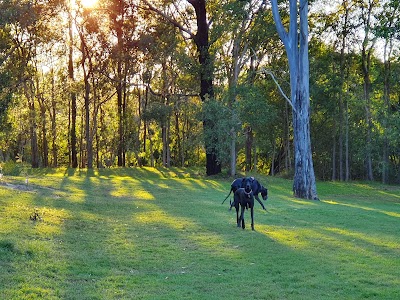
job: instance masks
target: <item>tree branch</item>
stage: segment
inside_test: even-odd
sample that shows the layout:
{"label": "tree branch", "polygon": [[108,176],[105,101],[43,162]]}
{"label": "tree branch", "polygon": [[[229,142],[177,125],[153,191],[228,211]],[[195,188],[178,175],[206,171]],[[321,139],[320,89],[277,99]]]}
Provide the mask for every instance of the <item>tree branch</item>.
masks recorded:
{"label": "tree branch", "polygon": [[193,39],[195,38],[195,34],[192,33],[189,29],[182,26],[182,24],[181,24],[171,17],[154,6],[148,1],[146,0],[142,0],[148,8],[150,10],[154,12],[162,17],[172,24],[172,25],[176,27],[182,31],[186,33]]}
{"label": "tree branch", "polygon": [[278,89],[282,95],[290,105],[295,113],[296,112],[297,112],[291,101],[286,95],[283,91],[279,84],[275,78],[274,74],[269,70],[264,68],[260,71],[263,73],[271,76],[271,77],[275,83],[277,85]]}

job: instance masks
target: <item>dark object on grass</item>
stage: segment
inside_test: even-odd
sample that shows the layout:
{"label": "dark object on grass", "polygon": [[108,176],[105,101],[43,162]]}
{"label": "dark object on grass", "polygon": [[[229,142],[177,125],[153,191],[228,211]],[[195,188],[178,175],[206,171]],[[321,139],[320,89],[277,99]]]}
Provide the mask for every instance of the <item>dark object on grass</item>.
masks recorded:
{"label": "dark object on grass", "polygon": [[33,212],[30,216],[30,220],[35,221],[41,221],[42,219],[40,215],[39,214],[38,210],[35,208]]}
{"label": "dark object on grass", "polygon": [[[240,188],[235,191],[234,195],[234,199],[233,206],[234,206],[236,210],[237,220],[237,227],[241,227],[245,230],[244,210],[250,208],[251,216],[251,227],[253,231],[254,229],[254,196],[252,191],[248,192],[247,192],[245,188]],[[241,210],[239,217],[239,205]]]}
{"label": "dark object on grass", "polygon": [[[255,198],[260,204],[265,211],[266,209],[261,200],[259,199],[258,195],[260,192],[263,199],[263,200],[267,200],[268,198],[268,189],[261,185],[258,180],[253,177],[245,177],[241,178],[238,178],[234,180],[231,184],[231,189],[229,193],[223,201],[222,205],[228,197],[229,197],[232,192],[235,193],[237,189],[241,188],[245,188],[245,185],[250,179],[251,183],[251,188],[253,192],[253,194]],[[233,203],[231,203],[230,209],[232,209]]]}

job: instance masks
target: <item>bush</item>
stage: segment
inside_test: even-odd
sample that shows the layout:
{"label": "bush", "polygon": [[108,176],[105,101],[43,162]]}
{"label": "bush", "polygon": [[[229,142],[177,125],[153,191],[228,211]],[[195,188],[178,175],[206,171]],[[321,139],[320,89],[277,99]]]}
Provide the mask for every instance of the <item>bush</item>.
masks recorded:
{"label": "bush", "polygon": [[15,162],[16,161],[8,160],[10,161],[2,162],[0,165],[2,169],[2,173],[6,176],[18,176],[22,175],[27,174],[30,167],[28,164]]}

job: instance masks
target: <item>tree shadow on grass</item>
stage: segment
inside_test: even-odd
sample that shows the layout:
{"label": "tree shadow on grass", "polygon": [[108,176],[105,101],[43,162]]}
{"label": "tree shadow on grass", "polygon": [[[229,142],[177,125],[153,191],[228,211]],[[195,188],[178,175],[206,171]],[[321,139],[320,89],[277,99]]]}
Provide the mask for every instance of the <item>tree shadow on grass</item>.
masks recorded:
{"label": "tree shadow on grass", "polygon": [[[393,288],[397,272],[393,267],[381,268],[391,261],[378,258],[386,253],[370,250],[378,247],[383,249],[385,242],[381,244],[367,238],[372,227],[360,231],[363,220],[371,222],[368,216],[371,212],[354,207],[337,207],[323,202],[313,205],[292,201],[281,193],[269,202],[270,214],[262,214],[260,208],[255,211],[256,232],[236,228],[236,214],[220,204],[220,198],[225,197],[227,183],[210,180],[183,179],[175,177],[168,178],[156,175],[130,171],[122,176],[86,175],[62,178],[60,191],[40,190],[25,205],[53,208],[48,213],[55,219],[46,227],[57,229],[42,235],[32,229],[31,236],[37,240],[35,244],[47,248],[44,257],[37,257],[36,264],[47,262],[36,269],[28,270],[18,261],[15,267],[28,277],[44,279],[35,282],[25,281],[26,286],[45,288],[52,286],[47,295],[53,298],[106,299],[160,299],[183,298],[231,299],[235,297],[258,299],[302,299],[306,297],[318,299],[359,298],[375,293],[379,297],[384,282],[377,282],[380,275],[387,281],[387,288]],[[396,250],[391,249],[388,255],[396,255]],[[338,224],[337,214],[343,215]],[[363,290],[367,283],[371,290]],[[336,228],[347,230],[344,234]],[[76,199],[70,193],[77,192]],[[356,239],[357,247],[351,245]],[[370,282],[363,282],[367,277]]]}

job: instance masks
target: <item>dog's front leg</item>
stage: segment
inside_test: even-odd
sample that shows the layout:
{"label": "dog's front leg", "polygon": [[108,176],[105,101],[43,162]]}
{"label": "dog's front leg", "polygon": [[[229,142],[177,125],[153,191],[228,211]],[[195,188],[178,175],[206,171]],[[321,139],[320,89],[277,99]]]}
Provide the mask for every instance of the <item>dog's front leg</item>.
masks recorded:
{"label": "dog's front leg", "polygon": [[259,198],[258,195],[254,195],[255,199],[259,202],[263,209],[263,210],[267,210],[266,209],[262,202]]}
{"label": "dog's front leg", "polygon": [[235,205],[237,220],[237,227],[240,227],[241,226],[239,216],[239,207]]}
{"label": "dog's front leg", "polygon": [[244,211],[246,206],[245,205],[241,205],[241,214],[240,219],[242,223],[242,229],[245,229],[245,224],[244,215]]}

